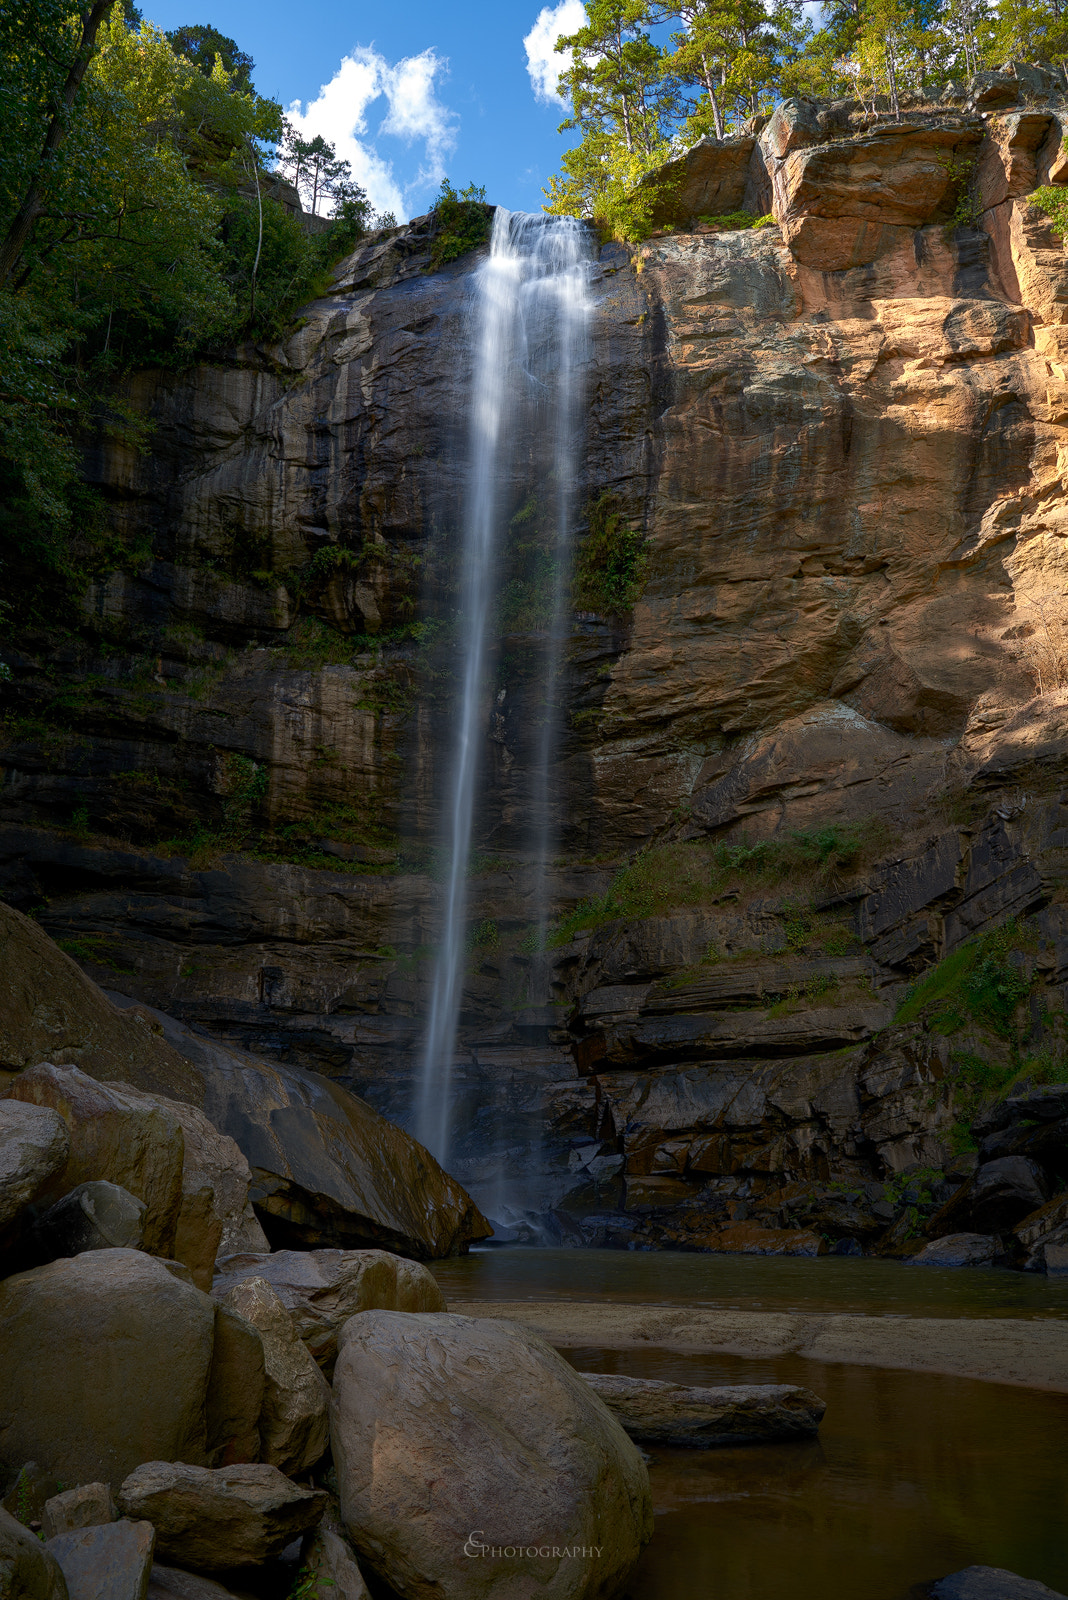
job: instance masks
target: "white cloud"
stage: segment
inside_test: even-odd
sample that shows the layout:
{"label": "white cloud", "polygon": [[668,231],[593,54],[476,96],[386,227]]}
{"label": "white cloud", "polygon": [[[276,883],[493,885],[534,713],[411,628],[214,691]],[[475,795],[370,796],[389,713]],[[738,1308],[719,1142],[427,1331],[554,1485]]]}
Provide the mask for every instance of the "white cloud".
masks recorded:
{"label": "white cloud", "polygon": [[586,25],[588,19],[582,0],[560,0],[554,7],[543,7],[523,42],[526,50],[527,68],[536,98],[547,103],[564,103],[557,90],[559,75],[570,66],[570,53],[556,53],[555,44],[558,37],[573,34]]}
{"label": "white cloud", "polygon": [[[305,139],[321,134],[351,166],[353,177],[365,190],[378,211],[392,211],[401,219],[410,213],[409,195],[439,183],[446,171],[444,161],[456,143],[455,115],[436,96],[437,79],[447,71],[447,64],[432,48],[392,65],[373,47],[359,47],[343,59],[332,80],[321,87],[318,97],[303,109],[301,101],[292,102],[287,114]],[[424,143],[424,159],[414,180],[403,185],[394,172],[393,161],[377,147],[379,135],[398,137],[407,144]],[[375,134],[368,136],[368,109],[382,96],[386,99],[387,111]]]}

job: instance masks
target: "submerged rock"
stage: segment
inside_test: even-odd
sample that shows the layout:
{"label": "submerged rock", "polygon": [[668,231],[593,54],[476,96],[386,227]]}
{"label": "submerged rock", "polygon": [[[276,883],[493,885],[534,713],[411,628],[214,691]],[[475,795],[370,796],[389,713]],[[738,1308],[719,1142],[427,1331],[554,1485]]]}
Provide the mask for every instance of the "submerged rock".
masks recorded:
{"label": "submerged rock", "polygon": [[695,1387],[662,1381],[584,1372],[581,1376],[617,1418],[630,1437],[641,1444],[672,1444],[698,1448],[731,1444],[765,1442],[816,1435],[827,1404],[807,1389],[790,1385],[756,1385],[713,1387]]}
{"label": "submerged rock", "polygon": [[1064,1596],[1038,1581],[1022,1577],[1005,1569],[976,1565],[953,1574],[933,1584],[928,1591],[931,1600],[1065,1600]]}
{"label": "submerged rock", "polygon": [[412,1600],[537,1594],[545,1600],[585,1600],[617,1592],[652,1530],[648,1475],[639,1453],[610,1412],[568,1364],[540,1339],[515,1325],[447,1314],[409,1314],[369,1310],[349,1320],[342,1329],[331,1411],[331,1437],[343,1520],[362,1561]]}
{"label": "submerged rock", "polygon": [[125,1479],[118,1494],[118,1504],[125,1516],[148,1519],[155,1528],[158,1552],[190,1567],[209,1571],[258,1565],[278,1556],[286,1546],[319,1522],[328,1500],[324,1491],[301,1489],[269,1464],[246,1464],[212,1471],[179,1462],[152,1461],[144,1464]]}

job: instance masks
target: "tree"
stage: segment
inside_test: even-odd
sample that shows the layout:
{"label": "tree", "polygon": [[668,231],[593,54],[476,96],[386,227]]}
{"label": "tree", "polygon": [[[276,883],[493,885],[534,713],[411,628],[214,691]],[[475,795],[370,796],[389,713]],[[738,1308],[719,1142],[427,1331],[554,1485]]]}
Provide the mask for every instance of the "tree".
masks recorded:
{"label": "tree", "polygon": [[351,169],[348,163],[337,158],[335,147],[318,134],[306,141],[294,126],[286,120],[278,156],[278,165],[297,189],[313,214],[317,214],[319,199],[336,195],[351,184]]}
{"label": "tree", "polygon": [[689,139],[712,131],[718,139],[724,137],[727,122],[742,121],[769,107],[775,98],[784,61],[794,58],[812,31],[802,15],[798,0],[781,0],[769,9],[759,0],[679,0],[658,7],[654,20],[680,20],[685,26],[671,37],[674,51],[665,64],[683,86],[698,93],[696,105],[692,99],[684,134]]}
{"label": "tree", "polygon": [[235,41],[209,25],[189,25],[169,31],[166,36],[176,53],[191,61],[206,78],[211,76],[216,57],[220,58],[232,83],[239,89],[252,91],[251,77],[255,63],[248,54],[240,50]]}
{"label": "tree", "polygon": [[646,0],[587,0],[587,26],[557,42],[557,51],[570,50],[573,64],[561,74],[560,84],[571,100],[571,115],[561,126],[561,130],[579,128],[586,135],[594,129],[619,135],[630,158],[647,158],[663,146],[669,105],[665,90],[663,55],[648,33],[649,9]]}

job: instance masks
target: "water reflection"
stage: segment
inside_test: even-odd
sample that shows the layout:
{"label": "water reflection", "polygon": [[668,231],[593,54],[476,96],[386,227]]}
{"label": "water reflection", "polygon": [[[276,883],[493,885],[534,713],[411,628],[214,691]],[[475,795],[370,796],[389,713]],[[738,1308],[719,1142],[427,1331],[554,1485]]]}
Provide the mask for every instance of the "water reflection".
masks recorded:
{"label": "water reflection", "polygon": [[629,1600],[678,1600],[682,1596],[715,1596],[717,1600],[904,1600],[913,1586],[975,1563],[1006,1568],[1068,1591],[1066,1452],[1068,1445],[1068,1396],[949,1378],[808,1362],[794,1357],[760,1362],[718,1355],[694,1356],[659,1350],[608,1351],[590,1348],[565,1352],[577,1368],[694,1383],[793,1382],[812,1388],[829,1402],[818,1442],[699,1451],[656,1449],[649,1452],[657,1530],[628,1587]]}
{"label": "water reflection", "polygon": [[491,1249],[431,1265],[448,1299],[599,1301],[698,1306],[755,1311],[866,1313],[870,1315],[1068,1317],[1068,1280],[1002,1270],[942,1270],[914,1267],[898,1262],[826,1257],[815,1259],[745,1257],[686,1253],[577,1250]]}

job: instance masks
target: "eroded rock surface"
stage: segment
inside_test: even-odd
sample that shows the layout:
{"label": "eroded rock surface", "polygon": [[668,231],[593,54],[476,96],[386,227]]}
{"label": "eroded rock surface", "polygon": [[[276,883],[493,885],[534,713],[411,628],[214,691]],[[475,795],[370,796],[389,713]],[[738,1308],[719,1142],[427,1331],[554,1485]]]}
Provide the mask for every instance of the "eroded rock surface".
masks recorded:
{"label": "eroded rock surface", "polygon": [[162,1557],[181,1560],[184,1566],[210,1571],[264,1564],[320,1520],[328,1497],[322,1491],[299,1488],[274,1467],[266,1464],[250,1464],[211,1471],[178,1462],[148,1461],[124,1480],[117,1499],[124,1516],[146,1520],[155,1528],[157,1548]]}
{"label": "eroded rock surface", "polygon": [[605,1374],[582,1373],[584,1379],[618,1419],[630,1437],[641,1444],[673,1444],[693,1448],[809,1437],[816,1433],[827,1406],[812,1392],[792,1385],[762,1385],[709,1388]]}

